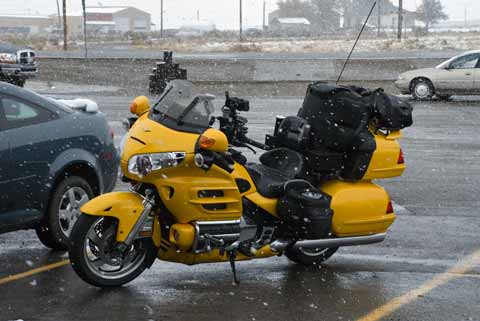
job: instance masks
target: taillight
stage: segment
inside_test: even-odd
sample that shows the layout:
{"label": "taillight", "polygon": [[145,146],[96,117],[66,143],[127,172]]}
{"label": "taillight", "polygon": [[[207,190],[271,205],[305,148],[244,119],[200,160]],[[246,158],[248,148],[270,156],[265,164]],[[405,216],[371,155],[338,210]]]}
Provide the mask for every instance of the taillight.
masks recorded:
{"label": "taillight", "polygon": [[114,137],[114,132],[112,128],[110,127],[109,129],[109,133],[113,141]]}
{"label": "taillight", "polygon": [[398,157],[397,164],[404,164],[405,162],[402,149],[400,149],[400,152]]}
{"label": "taillight", "polygon": [[394,213],[393,205],[391,201],[389,200],[386,211],[387,215],[388,214]]}

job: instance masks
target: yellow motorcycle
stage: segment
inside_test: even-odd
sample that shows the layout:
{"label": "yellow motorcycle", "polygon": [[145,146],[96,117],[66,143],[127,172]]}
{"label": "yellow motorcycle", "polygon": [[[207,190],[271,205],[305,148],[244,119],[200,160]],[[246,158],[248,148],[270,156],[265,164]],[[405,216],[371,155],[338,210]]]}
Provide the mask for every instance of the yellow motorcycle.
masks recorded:
{"label": "yellow motorcycle", "polygon": [[[247,120],[239,114],[249,110],[249,101],[227,95],[221,116],[214,116],[213,95],[195,95],[193,85],[187,81],[172,81],[153,107],[145,96],[136,97],[131,106],[131,112],[136,115],[127,121],[129,129],[123,147],[121,163],[124,181],[131,183],[131,190],[104,194],[86,203],[72,233],[69,255],[74,270],[84,281],[99,287],[119,286],[134,279],[157,259],[191,265],[210,262],[230,262],[236,283],[235,261],[265,258],[284,254],[292,261],[307,265],[320,263],[332,256],[339,247],[383,242],[388,229],[396,218],[388,193],[372,180],[400,176],[406,167],[398,140],[401,136],[399,129],[410,125],[411,121],[397,123],[391,101],[381,104],[388,96],[381,93],[363,93],[359,90],[318,83],[309,87],[304,103],[297,116],[277,117],[273,135],[268,135],[264,144],[248,138]],[[264,150],[257,163],[249,162],[238,148],[249,148],[255,151],[251,146]],[[412,112],[409,106],[397,101],[402,106],[404,115]],[[219,129],[212,127],[218,119]]]}

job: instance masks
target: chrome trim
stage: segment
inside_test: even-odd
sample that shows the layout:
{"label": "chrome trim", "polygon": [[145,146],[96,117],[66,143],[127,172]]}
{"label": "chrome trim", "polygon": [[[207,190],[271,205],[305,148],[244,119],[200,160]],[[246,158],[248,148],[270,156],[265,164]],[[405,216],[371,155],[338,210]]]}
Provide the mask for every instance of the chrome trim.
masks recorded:
{"label": "chrome trim", "polygon": [[[241,220],[230,220],[226,221],[224,220],[222,221],[196,221],[191,223],[194,227],[195,231],[195,235],[194,240],[192,246],[192,252],[195,254],[204,253],[206,249],[197,249],[199,241],[204,237],[200,235],[200,226],[223,225],[240,225]],[[239,238],[240,234],[235,233],[231,234],[225,234],[211,235],[216,238],[235,239]]]}
{"label": "chrome trim", "polygon": [[231,224],[233,225],[240,224],[241,220],[229,220],[227,221],[195,221],[194,224],[203,225],[227,225]]}
{"label": "chrome trim", "polygon": [[307,249],[324,248],[328,248],[346,246],[350,246],[370,244],[382,242],[386,237],[388,233],[381,233],[377,234],[363,236],[347,237],[326,239],[308,240],[298,241],[292,245],[292,241],[284,240],[277,240],[270,244],[271,250],[277,252],[281,252],[287,249],[291,245],[293,249],[297,249],[302,248]]}

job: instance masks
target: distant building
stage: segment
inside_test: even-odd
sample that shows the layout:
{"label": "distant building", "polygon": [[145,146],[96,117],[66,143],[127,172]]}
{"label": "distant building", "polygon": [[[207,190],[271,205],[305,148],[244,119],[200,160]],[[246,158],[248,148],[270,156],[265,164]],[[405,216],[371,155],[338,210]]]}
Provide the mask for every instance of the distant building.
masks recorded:
{"label": "distant building", "polygon": [[[377,5],[369,19],[368,26],[378,28],[379,13],[380,15],[380,27],[384,30],[398,29],[398,16],[399,8],[389,1],[387,0],[377,1]],[[343,26],[346,28],[356,28],[364,23],[367,16],[373,4],[373,0],[354,0],[352,10],[347,10],[344,14],[344,21]],[[414,29],[416,24],[417,14],[414,12],[403,9],[403,27],[409,29]]]}
{"label": "distant building", "polygon": [[204,34],[215,30],[216,28],[215,24],[209,21],[203,20],[194,20],[196,21],[191,21],[187,23],[184,23],[179,29],[176,35],[176,36],[183,37],[191,37],[200,36]]}
{"label": "distant building", "polygon": [[28,34],[47,33],[53,22],[51,17],[45,16],[36,16],[14,15],[0,15],[0,34],[9,33],[20,33],[28,35]]}
{"label": "distant building", "polygon": [[297,17],[279,18],[277,17],[272,19],[269,23],[269,31],[275,33],[290,36],[303,35],[309,33],[311,30],[311,25],[310,21],[305,18],[301,17]]}
{"label": "distant building", "polygon": [[105,28],[106,31],[129,32],[147,32],[151,31],[151,16],[149,13],[133,7],[87,7],[86,10],[87,26]]}

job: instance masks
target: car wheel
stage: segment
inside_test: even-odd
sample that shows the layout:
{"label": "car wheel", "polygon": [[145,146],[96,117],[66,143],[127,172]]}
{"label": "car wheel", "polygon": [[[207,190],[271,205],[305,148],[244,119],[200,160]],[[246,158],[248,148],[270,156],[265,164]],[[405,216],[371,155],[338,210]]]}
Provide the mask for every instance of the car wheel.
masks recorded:
{"label": "car wheel", "polygon": [[417,79],[412,82],[411,89],[412,95],[414,99],[419,100],[429,100],[433,97],[434,93],[434,88],[432,84],[429,80],[425,79]]}
{"label": "car wheel", "polygon": [[71,176],[60,182],[53,191],[46,216],[40,226],[36,228],[37,235],[42,243],[46,246],[56,250],[68,250],[68,241],[74,225],[81,214],[80,207],[94,196],[93,190],[86,180],[77,176]]}
{"label": "car wheel", "polygon": [[290,248],[285,251],[287,258],[296,263],[301,264],[307,266],[319,264],[325,261],[331,257],[338,249],[338,246],[333,248],[329,248],[309,249],[305,249],[297,248],[299,249]]}

